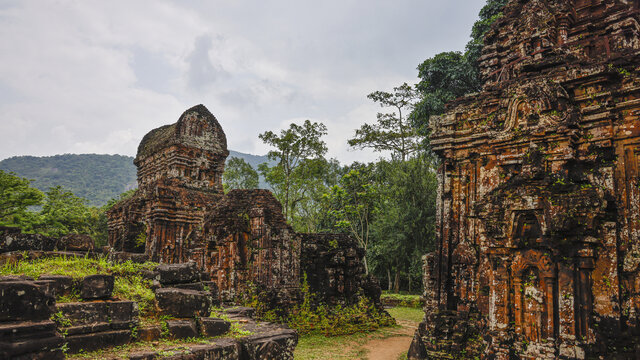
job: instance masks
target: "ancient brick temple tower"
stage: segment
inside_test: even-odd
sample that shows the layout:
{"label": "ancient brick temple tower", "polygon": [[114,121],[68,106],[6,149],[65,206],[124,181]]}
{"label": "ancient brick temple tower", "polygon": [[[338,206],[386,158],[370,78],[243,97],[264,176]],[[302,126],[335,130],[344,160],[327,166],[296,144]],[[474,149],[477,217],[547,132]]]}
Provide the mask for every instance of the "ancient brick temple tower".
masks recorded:
{"label": "ancient brick temple tower", "polygon": [[[201,104],[185,111],[176,123],[152,130],[142,139],[134,162],[138,169],[138,188],[132,197],[116,204],[107,212],[108,220],[110,253],[116,259],[142,261],[149,260],[165,263],[178,263],[193,261],[203,273],[218,285],[220,299],[231,302],[246,291],[250,284],[267,291],[275,304],[285,306],[298,300],[302,274],[309,274],[309,288],[325,303],[353,303],[366,296],[379,306],[379,285],[365,274],[362,261],[364,253],[349,236],[332,234],[297,234],[283,216],[281,204],[269,190],[233,190],[224,195],[221,181],[225,160],[228,155],[226,137],[216,118]],[[327,246],[332,241],[339,246]]]}
{"label": "ancient brick temple tower", "polygon": [[439,358],[539,359],[636,358],[640,353],[640,172],[640,0],[511,0],[486,36],[480,67],[485,84],[481,92],[451,102],[444,116],[432,121],[431,145],[441,160],[439,178],[437,251],[425,257],[425,321],[420,325],[409,352],[410,359]]}
{"label": "ancient brick temple tower", "polygon": [[215,117],[201,104],[185,111],[176,123],[152,130],[142,139],[134,162],[138,169],[138,189],[132,197],[115,205],[107,214],[109,219],[109,244],[113,250],[128,253],[145,253],[151,260],[169,263],[184,262],[191,259],[202,265],[206,248],[200,238],[201,227],[207,207],[214,205],[223,196],[222,181],[225,160],[228,154],[225,134]]}

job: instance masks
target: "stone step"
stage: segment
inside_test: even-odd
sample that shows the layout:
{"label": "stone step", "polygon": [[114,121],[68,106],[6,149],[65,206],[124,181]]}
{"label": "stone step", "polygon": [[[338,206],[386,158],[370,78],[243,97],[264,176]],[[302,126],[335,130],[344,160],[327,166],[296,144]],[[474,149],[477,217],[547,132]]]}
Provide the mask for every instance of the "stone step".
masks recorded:
{"label": "stone step", "polygon": [[112,331],[108,331],[93,333],[74,335],[68,336],[64,339],[68,346],[68,353],[77,353],[81,351],[85,352],[94,351],[100,349],[123,345],[131,341],[131,330],[114,330]]}
{"label": "stone step", "polygon": [[212,301],[210,293],[199,291],[174,288],[160,288],[155,291],[155,294],[158,307],[163,314],[179,318],[188,318],[196,316],[208,317],[210,313]]}

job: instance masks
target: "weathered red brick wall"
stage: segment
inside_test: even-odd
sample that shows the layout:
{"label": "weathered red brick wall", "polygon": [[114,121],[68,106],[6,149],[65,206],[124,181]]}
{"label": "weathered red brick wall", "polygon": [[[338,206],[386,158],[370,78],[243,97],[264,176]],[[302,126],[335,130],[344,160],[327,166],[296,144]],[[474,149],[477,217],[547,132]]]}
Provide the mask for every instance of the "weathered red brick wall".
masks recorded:
{"label": "weathered red brick wall", "polygon": [[638,169],[640,154],[640,19],[638,1],[558,0],[511,1],[486,37],[480,68],[486,82],[482,92],[449,103],[446,114],[432,122],[431,144],[442,160],[439,175],[437,252],[426,258],[425,295],[427,299],[426,320],[418,330],[409,355],[418,358],[465,350],[496,359],[520,358],[576,358],[619,353],[622,359],[632,354],[639,328],[640,282],[636,281],[640,259],[640,226]]}
{"label": "weathered red brick wall", "polygon": [[301,238],[286,222],[279,202],[269,190],[257,189],[253,190],[231,190],[207,215],[204,225],[204,239],[206,246],[205,268],[217,282],[221,297],[225,300],[232,300],[239,294],[245,291],[250,284],[279,292],[282,299],[294,300],[300,285],[300,260]]}

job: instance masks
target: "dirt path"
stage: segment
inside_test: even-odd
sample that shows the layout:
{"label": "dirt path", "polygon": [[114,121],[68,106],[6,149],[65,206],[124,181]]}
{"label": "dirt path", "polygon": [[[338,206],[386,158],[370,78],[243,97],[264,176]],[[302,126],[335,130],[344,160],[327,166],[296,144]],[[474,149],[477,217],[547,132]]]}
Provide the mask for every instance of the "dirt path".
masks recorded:
{"label": "dirt path", "polygon": [[391,336],[384,338],[371,340],[364,345],[364,349],[366,350],[368,355],[367,360],[394,360],[398,359],[400,355],[408,351],[410,345],[415,331],[417,329],[418,323],[407,321],[399,321],[398,324],[402,327],[394,331]]}

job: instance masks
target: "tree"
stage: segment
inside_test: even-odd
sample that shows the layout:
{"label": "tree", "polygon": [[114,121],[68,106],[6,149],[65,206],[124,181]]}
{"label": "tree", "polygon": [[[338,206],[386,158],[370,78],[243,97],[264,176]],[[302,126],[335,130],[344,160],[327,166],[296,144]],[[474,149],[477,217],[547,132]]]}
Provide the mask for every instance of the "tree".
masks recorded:
{"label": "tree", "polygon": [[[421,272],[421,255],[435,248],[435,220],[436,212],[435,205],[437,181],[432,158],[422,153],[404,162],[380,160],[376,165],[375,176],[380,192],[376,215],[371,226],[374,239],[369,253],[374,273],[382,278],[386,275],[390,289],[400,290],[402,279],[406,279],[406,283],[409,291],[420,286]],[[393,279],[391,273],[395,274]]]}
{"label": "tree", "polygon": [[256,170],[242,158],[233,157],[229,159],[226,165],[225,171],[223,175],[223,180],[225,191],[233,189],[253,189],[258,188],[259,182],[259,176]]}
{"label": "tree", "polygon": [[382,108],[389,107],[394,108],[394,111],[390,113],[377,113],[377,124],[364,124],[357,130],[354,138],[347,140],[350,146],[358,148],[371,148],[375,151],[391,151],[394,155],[398,155],[403,161],[413,153],[419,149],[419,145],[418,136],[415,130],[407,122],[406,115],[410,113],[414,107],[414,103],[418,97],[417,91],[412,87],[406,83],[393,89],[393,93],[378,91],[369,94],[368,98],[380,104]]}
{"label": "tree", "polygon": [[306,120],[303,125],[291,124],[289,129],[283,130],[278,135],[271,131],[260,134],[259,138],[265,143],[277,149],[268,153],[269,159],[277,162],[275,166],[270,166],[266,163],[259,164],[259,170],[271,186],[275,195],[282,204],[285,218],[291,221],[294,211],[295,205],[304,199],[305,179],[304,175],[306,167],[310,166],[311,160],[323,158],[327,151],[326,143],[320,138],[328,133],[324,124]]}
{"label": "tree", "polygon": [[19,219],[24,219],[29,207],[40,205],[44,196],[42,192],[30,186],[30,180],[16,176],[14,173],[6,173],[0,169],[0,224],[7,225],[20,225]]}
{"label": "tree", "polygon": [[[342,178],[339,185],[333,186],[330,192],[324,195],[325,200],[328,204],[328,216],[332,219],[334,227],[342,230],[348,233],[354,237],[365,251],[364,263],[366,275],[369,273],[369,266],[367,260],[367,252],[370,242],[371,225],[375,208],[379,195],[378,187],[370,180],[369,175],[370,167],[362,167],[360,170],[353,168],[346,174]],[[354,167],[358,167],[357,163]]]}
{"label": "tree", "polygon": [[61,186],[51,187],[47,193],[41,213],[40,211],[41,223],[35,228],[39,232],[51,236],[58,237],[70,233],[76,233],[91,234],[91,213],[89,209],[86,205],[87,200],[75,196],[72,192],[64,190]]}

